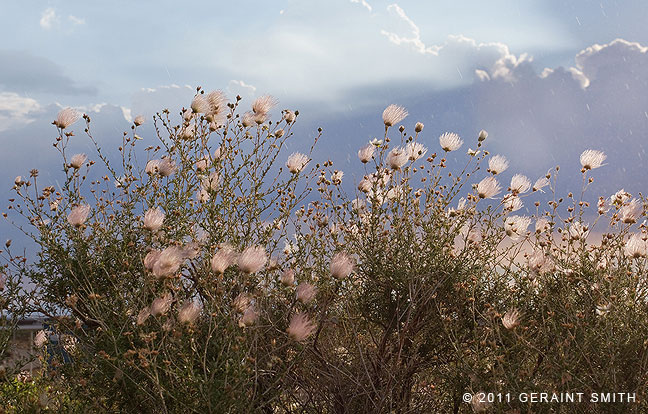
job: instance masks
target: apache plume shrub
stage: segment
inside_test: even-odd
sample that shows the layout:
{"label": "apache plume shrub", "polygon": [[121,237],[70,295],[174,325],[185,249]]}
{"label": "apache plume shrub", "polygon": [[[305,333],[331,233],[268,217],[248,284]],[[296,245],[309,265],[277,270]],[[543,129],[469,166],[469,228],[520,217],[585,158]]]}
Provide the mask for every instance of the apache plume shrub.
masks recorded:
{"label": "apache plume shrub", "polygon": [[[42,186],[34,169],[28,181],[16,178],[13,210],[30,220],[39,254],[20,264],[21,275],[34,283],[32,309],[53,318],[55,331],[75,339],[67,363],[54,356],[55,369],[47,368],[50,389],[64,389],[74,403],[66,408],[97,412],[202,413],[408,413],[493,411],[526,412],[530,407],[519,401],[465,403],[463,394],[539,392],[637,392],[637,402],[626,409],[643,411],[648,374],[648,327],[646,269],[648,232],[642,220],[646,213],[646,200],[621,191],[592,205],[586,195],[595,169],[605,165],[603,151],[587,150],[580,156],[583,187],[580,196],[555,194],[558,167],[533,182],[521,173],[512,176],[508,189],[503,174],[510,165],[503,155],[491,156],[484,147],[489,134],[481,130],[465,156],[458,152],[465,140],[450,131],[436,139],[423,137],[424,124],[415,122],[412,135],[401,123],[407,116],[406,109],[392,104],[382,113],[385,135],[357,148],[363,175],[354,183],[330,161],[319,163],[310,154],[283,151],[299,112],[284,110],[278,122],[271,119],[276,100],[266,95],[253,102],[250,111],[240,113],[240,99],[229,103],[221,91],[206,94],[200,89],[177,123],[167,110],[152,119],[158,142],[141,150],[138,129],[145,121],[137,116],[131,132],[124,134],[116,163],[97,144],[90,131],[91,118],[84,116],[86,137],[96,146],[96,154],[68,159],[69,141],[81,139],[70,130],[77,114],[66,109],[55,122],[65,178],[60,188]],[[568,409],[579,412],[602,412],[611,408],[585,403]],[[533,412],[553,412],[555,405],[535,406]]]}

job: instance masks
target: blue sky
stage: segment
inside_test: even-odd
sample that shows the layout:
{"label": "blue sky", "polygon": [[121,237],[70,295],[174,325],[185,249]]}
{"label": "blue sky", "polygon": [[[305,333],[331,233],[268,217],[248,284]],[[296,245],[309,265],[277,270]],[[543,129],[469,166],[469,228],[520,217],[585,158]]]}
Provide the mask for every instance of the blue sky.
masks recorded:
{"label": "blue sky", "polygon": [[490,131],[489,150],[510,156],[512,172],[540,175],[555,165],[569,166],[564,181],[578,184],[578,155],[586,148],[603,149],[609,156],[609,164],[597,183],[602,193],[619,190],[641,191],[646,184],[645,151],[648,126],[648,42],[648,2],[641,0],[613,1],[556,0],[424,1],[335,0],[321,1],[196,1],[185,4],[168,1],[43,1],[0,2],[0,130],[1,199],[5,200],[14,177],[34,167],[53,175],[59,167],[50,142],[55,133],[50,123],[61,106],[74,106],[92,115],[98,140],[112,140],[128,128],[130,117],[188,105],[196,85],[242,95],[247,103],[259,95],[269,93],[279,98],[281,108],[299,109],[302,114],[294,149],[306,148],[318,125],[326,131],[318,155],[336,161],[353,176],[355,165],[351,155],[370,138],[381,133],[380,112],[391,102],[407,107],[411,114],[406,122],[424,121],[427,146],[434,147],[438,135],[447,130],[459,132],[469,144],[482,127]]}

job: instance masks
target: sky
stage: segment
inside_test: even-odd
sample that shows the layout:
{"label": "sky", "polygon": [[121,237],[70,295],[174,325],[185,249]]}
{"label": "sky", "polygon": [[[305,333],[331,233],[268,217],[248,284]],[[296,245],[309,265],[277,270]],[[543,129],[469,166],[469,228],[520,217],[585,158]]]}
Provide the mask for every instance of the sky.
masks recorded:
{"label": "sky", "polygon": [[[359,175],[355,151],[382,131],[381,112],[391,102],[407,107],[411,115],[404,121],[411,128],[416,121],[425,123],[423,142],[435,151],[439,134],[448,131],[458,132],[470,147],[481,128],[489,131],[488,150],[508,156],[511,162],[510,175],[519,172],[536,178],[558,164],[565,187],[580,185],[578,157],[587,148],[602,150],[609,156],[604,171],[596,176],[596,190],[605,196],[624,188],[634,194],[645,190],[648,119],[648,4],[645,0],[603,1],[577,0],[466,0],[392,1],[366,0],[283,0],[195,1],[185,4],[169,1],[0,0],[0,117],[0,211],[4,211],[14,177],[37,167],[46,178],[54,180],[61,168],[51,143],[56,134],[51,122],[62,107],[71,106],[92,115],[94,134],[100,142],[111,142],[121,137],[135,115],[151,116],[164,108],[175,110],[188,106],[197,86],[225,91],[231,98],[240,95],[246,105],[259,95],[270,94],[278,98],[281,108],[298,109],[301,113],[292,150],[307,150],[318,127],[325,132],[315,155],[335,162],[352,177]],[[91,153],[89,143],[79,138],[78,149]],[[14,231],[0,223],[0,236]]]}

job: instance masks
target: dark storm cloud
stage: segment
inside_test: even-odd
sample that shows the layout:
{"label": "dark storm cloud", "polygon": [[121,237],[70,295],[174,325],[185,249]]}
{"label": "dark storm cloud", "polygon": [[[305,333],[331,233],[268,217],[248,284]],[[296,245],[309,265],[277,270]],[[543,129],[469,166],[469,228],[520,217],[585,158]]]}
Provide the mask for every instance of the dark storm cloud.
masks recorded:
{"label": "dark storm cloud", "polygon": [[22,93],[51,93],[67,95],[95,95],[97,91],[96,87],[79,85],[72,79],[65,75],[62,68],[51,60],[41,57],[32,55],[27,52],[11,50],[0,50],[0,87],[7,91]]}

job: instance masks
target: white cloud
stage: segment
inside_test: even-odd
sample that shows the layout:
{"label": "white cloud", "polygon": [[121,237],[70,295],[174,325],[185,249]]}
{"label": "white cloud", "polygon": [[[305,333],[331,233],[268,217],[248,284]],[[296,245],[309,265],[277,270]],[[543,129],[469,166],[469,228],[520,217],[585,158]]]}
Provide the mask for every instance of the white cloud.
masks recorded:
{"label": "white cloud", "polygon": [[68,19],[73,25],[85,25],[85,23],[86,23],[84,18],[80,18],[69,14]]}
{"label": "white cloud", "polygon": [[54,8],[50,7],[43,11],[39,24],[43,29],[47,30],[51,29],[59,24],[60,20]]}
{"label": "white cloud", "polygon": [[353,3],[360,4],[364,7],[370,12],[372,11],[372,6],[365,0],[350,0],[352,4]]}
{"label": "white cloud", "polygon": [[403,45],[401,44],[409,45],[415,49],[418,52],[422,54],[428,54],[437,55],[441,47],[436,45],[428,46],[421,40],[421,35],[419,27],[410,19],[399,5],[394,3],[388,6],[387,9],[389,12],[393,13],[405,23],[409,29],[411,37],[401,36],[395,33],[384,30],[381,30],[381,34],[386,35],[389,41],[397,45]]}
{"label": "white cloud", "polygon": [[232,95],[253,96],[257,89],[254,85],[248,84],[241,80],[230,80],[229,84],[227,88],[227,92]]}
{"label": "white cloud", "polygon": [[31,98],[23,97],[15,93],[9,92],[0,92],[0,131],[21,127],[35,120],[35,115],[42,109],[40,104],[35,100]]}

